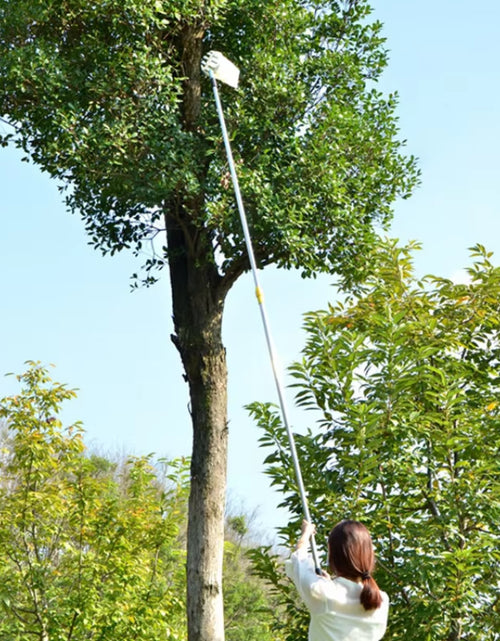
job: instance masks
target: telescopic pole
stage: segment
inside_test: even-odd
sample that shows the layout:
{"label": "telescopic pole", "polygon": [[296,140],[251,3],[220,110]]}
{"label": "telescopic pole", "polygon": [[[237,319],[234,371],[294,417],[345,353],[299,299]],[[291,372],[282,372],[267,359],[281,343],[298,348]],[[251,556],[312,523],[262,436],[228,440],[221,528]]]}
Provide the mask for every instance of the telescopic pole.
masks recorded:
{"label": "telescopic pole", "polygon": [[[281,377],[277,364],[277,359],[264,302],[263,292],[259,282],[257,266],[255,260],[252,244],[234,162],[215,76],[212,70],[208,68],[208,74],[212,82],[213,90],[228,161],[237,204],[244,235],[247,251],[255,286],[255,292],[260,311],[277,391],[283,420],[289,441],[295,474],[301,500],[304,516],[307,521],[311,522],[307,498],[304,486],[294,438],[290,426]],[[316,572],[320,572],[316,542],[314,536],[311,539],[311,549],[315,566]]]}

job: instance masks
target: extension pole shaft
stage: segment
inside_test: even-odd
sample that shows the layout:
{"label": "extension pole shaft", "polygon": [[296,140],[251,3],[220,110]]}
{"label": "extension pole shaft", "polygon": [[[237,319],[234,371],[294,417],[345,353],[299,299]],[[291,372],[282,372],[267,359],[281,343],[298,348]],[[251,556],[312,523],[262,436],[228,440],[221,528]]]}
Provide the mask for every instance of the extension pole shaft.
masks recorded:
{"label": "extension pole shaft", "polygon": [[[263,293],[259,282],[258,271],[243,203],[231,148],[226,126],[216,80],[211,70],[209,70],[209,75],[212,81],[213,90],[228,161],[237,204],[244,235],[247,251],[255,286],[255,291],[260,311],[277,391],[283,422],[285,426],[289,442],[295,474],[302,505],[304,517],[307,521],[311,522],[310,514],[294,437],[291,431],[280,372],[277,365],[277,359],[265,306]],[[311,549],[316,570],[319,574],[320,568],[316,543],[314,537],[311,537]]]}

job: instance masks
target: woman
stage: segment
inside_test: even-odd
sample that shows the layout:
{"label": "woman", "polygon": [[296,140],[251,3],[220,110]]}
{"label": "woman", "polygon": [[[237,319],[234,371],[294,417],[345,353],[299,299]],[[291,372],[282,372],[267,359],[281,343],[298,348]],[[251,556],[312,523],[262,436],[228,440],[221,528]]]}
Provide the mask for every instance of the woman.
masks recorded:
{"label": "woman", "polygon": [[302,533],[295,551],[286,563],[287,574],[294,582],[301,597],[310,611],[309,641],[379,641],[386,631],[389,601],[386,593],[380,590],[372,576],[375,563],[372,541],[367,528],[357,521],[345,520],[336,525],[329,535],[328,544],[329,553],[328,566],[334,578],[323,572],[321,577],[316,574],[312,560],[307,552],[310,539],[315,532],[315,527],[304,520],[302,524]]}

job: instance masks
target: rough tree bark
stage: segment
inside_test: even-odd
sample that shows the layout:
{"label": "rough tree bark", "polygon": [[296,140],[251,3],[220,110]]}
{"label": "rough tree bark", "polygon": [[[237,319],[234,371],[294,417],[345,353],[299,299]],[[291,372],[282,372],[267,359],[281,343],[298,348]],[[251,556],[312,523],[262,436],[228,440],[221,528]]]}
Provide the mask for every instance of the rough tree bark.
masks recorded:
{"label": "rough tree bark", "polygon": [[190,641],[223,641],[224,635],[222,592],[222,573],[227,447],[227,374],[225,350],[221,338],[222,316],[226,289],[214,263],[207,260],[196,260],[196,256],[208,250],[206,242],[194,228],[180,223],[182,216],[180,212],[181,218],[166,214],[175,334],[172,338],[180,353],[189,387],[193,437],[188,525],[187,582],[188,637]]}
{"label": "rough tree bark", "polygon": [[[224,629],[222,589],[222,576],[227,458],[227,382],[226,355],[221,336],[224,301],[230,285],[229,280],[218,273],[210,236],[193,221],[201,220],[203,197],[181,195],[168,203],[165,212],[175,334],[172,339],[180,354],[189,388],[193,436],[187,546],[187,612],[189,641],[224,641]],[[179,35],[178,46],[182,72],[185,78],[182,102],[183,126],[187,131],[196,131],[201,104],[200,77],[202,28],[191,26]]]}

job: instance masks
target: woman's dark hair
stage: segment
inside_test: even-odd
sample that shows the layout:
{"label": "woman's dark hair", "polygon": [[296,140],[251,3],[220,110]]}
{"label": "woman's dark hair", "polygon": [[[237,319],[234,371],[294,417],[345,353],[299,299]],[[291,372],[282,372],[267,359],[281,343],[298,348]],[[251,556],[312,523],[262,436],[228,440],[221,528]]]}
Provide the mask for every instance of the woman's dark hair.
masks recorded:
{"label": "woman's dark hair", "polygon": [[344,520],[337,524],[330,533],[328,541],[329,553],[328,565],[331,572],[354,581],[362,580],[363,587],[360,596],[360,601],[366,611],[380,607],[382,603],[382,596],[377,584],[371,576],[375,566],[374,552],[370,534],[366,527],[360,522],[349,520]]}

